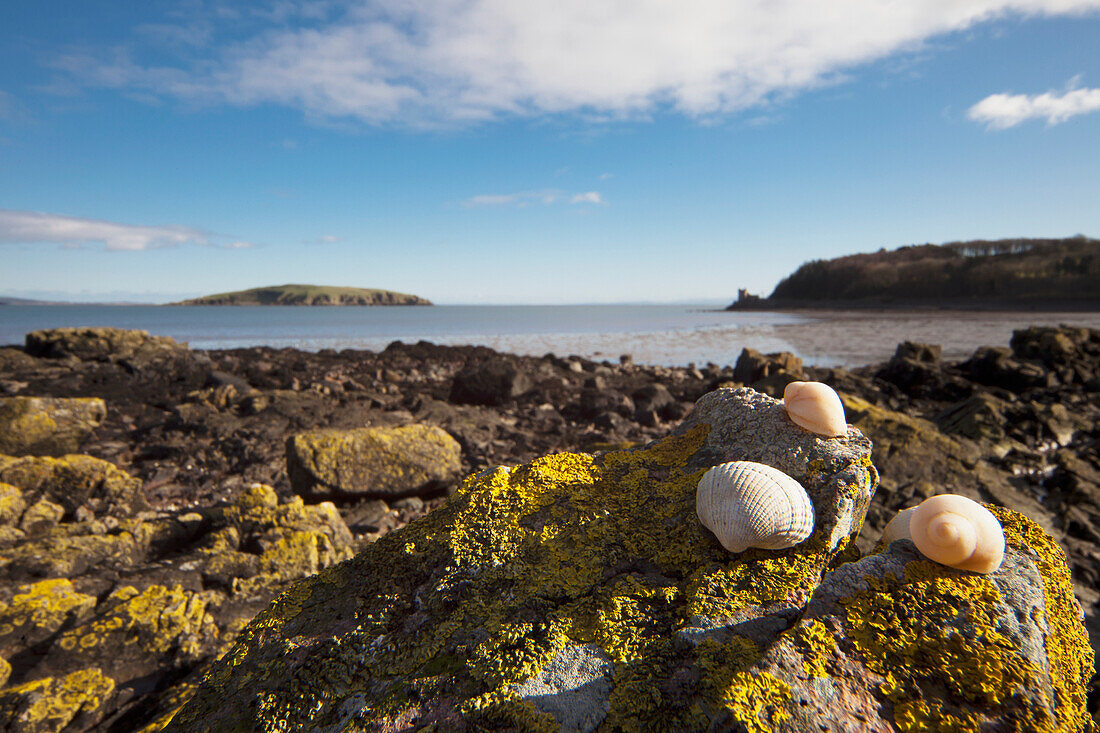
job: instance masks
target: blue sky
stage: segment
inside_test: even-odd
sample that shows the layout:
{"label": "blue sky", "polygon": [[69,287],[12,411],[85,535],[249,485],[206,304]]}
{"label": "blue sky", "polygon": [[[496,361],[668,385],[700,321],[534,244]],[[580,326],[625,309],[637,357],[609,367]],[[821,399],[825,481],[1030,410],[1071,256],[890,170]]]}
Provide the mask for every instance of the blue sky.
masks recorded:
{"label": "blue sky", "polygon": [[792,0],[779,4],[738,2],[439,0],[115,3],[43,1],[0,5],[0,294],[63,299],[123,299],[159,302],[192,295],[289,282],[380,287],[418,294],[440,303],[539,303],[732,300],[740,286],[764,294],[803,261],[914,243],[1020,236],[1100,235],[1100,0],[994,0],[826,3]]}

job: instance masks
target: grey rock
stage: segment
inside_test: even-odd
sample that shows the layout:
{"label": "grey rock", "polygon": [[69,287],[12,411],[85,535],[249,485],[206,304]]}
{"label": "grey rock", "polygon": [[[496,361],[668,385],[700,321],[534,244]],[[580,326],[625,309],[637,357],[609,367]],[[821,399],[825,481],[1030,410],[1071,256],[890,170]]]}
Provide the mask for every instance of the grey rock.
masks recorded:
{"label": "grey rock", "polygon": [[595,730],[604,719],[610,707],[609,699],[612,688],[614,665],[606,653],[595,644],[569,645],[562,649],[532,678],[510,687],[519,697],[532,703],[537,709],[551,714],[563,733],[589,733]]}

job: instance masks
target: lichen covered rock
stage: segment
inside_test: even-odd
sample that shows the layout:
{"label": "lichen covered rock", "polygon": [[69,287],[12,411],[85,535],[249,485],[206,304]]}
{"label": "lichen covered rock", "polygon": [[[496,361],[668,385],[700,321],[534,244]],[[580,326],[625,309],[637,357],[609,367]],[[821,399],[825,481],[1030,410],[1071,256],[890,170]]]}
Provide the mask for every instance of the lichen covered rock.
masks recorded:
{"label": "lichen covered rock", "polygon": [[73,672],[61,678],[47,677],[0,690],[0,720],[8,721],[5,730],[15,733],[50,733],[63,730],[85,730],[101,718],[104,707],[115,692],[116,684],[96,667]]}
{"label": "lichen covered rock", "polygon": [[6,397],[0,399],[0,453],[15,455],[42,455],[57,456],[75,452],[92,431],[101,424],[106,414],[106,407],[103,399],[95,398]]}
{"label": "lichen covered rock", "polygon": [[[201,666],[225,650],[242,626],[287,584],[352,556],[352,537],[333,504],[305,505],[299,497],[281,504],[271,486],[255,484],[241,494],[234,503],[187,513],[56,522],[63,510],[57,505],[50,524],[31,530],[28,519],[35,507],[51,504],[44,499],[21,511],[26,532],[0,551],[0,607],[0,675],[12,686],[0,691],[0,729],[38,731],[91,730],[110,722],[114,729],[129,730],[130,723],[169,716],[190,693],[201,674]],[[22,492],[10,486],[9,496],[22,499]]]}
{"label": "lichen covered rock", "polygon": [[165,352],[175,352],[185,350],[186,346],[169,337],[150,335],[147,331],[100,327],[66,327],[41,330],[28,333],[25,338],[25,352],[32,356],[51,358],[73,357],[77,359],[99,361],[141,358],[151,358]]}
{"label": "lichen covered rock", "polygon": [[[796,619],[828,566],[853,541],[876,483],[868,440],[854,429],[846,439],[822,440],[789,422],[779,402],[749,390],[719,390],[700,400],[692,416],[670,436],[642,450],[549,456],[519,468],[492,468],[470,477],[446,506],[371,545],[352,560],[298,584],[252,621],[168,729],[280,729],[389,730],[436,722],[441,729],[497,728],[594,730],[596,726],[631,728],[660,722],[666,729],[699,730],[729,714],[752,723],[785,698],[785,682],[748,672],[766,647]],[[802,482],[814,502],[819,522],[812,537],[791,549],[729,554],[695,517],[695,486],[708,466],[739,459],[772,464]],[[726,645],[712,639],[725,632],[737,637]]]}
{"label": "lichen covered rock", "polygon": [[316,498],[393,498],[440,490],[456,479],[461,468],[461,447],[447,432],[438,427],[423,425],[408,425],[394,428],[366,428],[346,430],[320,430],[297,434],[288,439],[286,448],[287,468],[292,487],[296,493]]}
{"label": "lichen covered rock", "polygon": [[57,458],[45,457],[15,457],[0,455],[0,482],[13,485],[21,490],[21,500],[27,505],[46,499],[65,508],[65,520],[72,520],[81,507],[94,516],[126,517],[146,506],[141,491],[141,482],[104,460],[82,455],[68,455]]}
{"label": "lichen covered rock", "polygon": [[909,540],[899,540],[860,561],[843,565],[825,576],[798,623],[779,638],[754,670],[784,680],[790,691],[772,718],[773,730],[828,730],[977,731],[981,730],[1088,731],[1092,723],[1085,708],[1086,686],[1093,673],[1091,653],[1062,549],[1033,522],[1013,511],[989,505],[1006,531],[1006,556],[999,570],[988,575],[955,570],[925,559]]}
{"label": "lichen covered rock", "polygon": [[19,488],[8,483],[0,482],[0,526],[7,527],[18,524],[26,507],[26,503]]}

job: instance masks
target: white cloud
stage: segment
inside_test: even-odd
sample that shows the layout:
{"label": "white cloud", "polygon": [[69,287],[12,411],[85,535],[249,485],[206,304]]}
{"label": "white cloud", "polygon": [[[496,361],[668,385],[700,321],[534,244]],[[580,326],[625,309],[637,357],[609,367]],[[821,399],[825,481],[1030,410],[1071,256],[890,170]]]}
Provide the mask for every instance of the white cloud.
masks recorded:
{"label": "white cloud", "polygon": [[548,205],[567,202],[571,204],[587,203],[598,204],[606,203],[598,191],[583,192],[570,195],[555,189],[547,189],[539,191],[529,191],[504,194],[484,194],[471,197],[461,202],[462,206],[469,208],[499,206],[512,206],[520,208],[525,207],[533,203]]}
{"label": "white cloud", "polygon": [[197,56],[178,67],[143,67],[124,53],[107,61],[69,58],[60,65],[97,83],[129,90],[141,89],[193,101],[245,105],[276,103],[298,108],[317,118],[355,118],[370,124],[429,126],[516,116],[571,113],[590,120],[641,117],[663,108],[702,119],[731,113],[840,79],[844,73],[866,63],[919,49],[925,40],[1007,16],[1079,13],[1100,9],[1100,0],[910,0],[906,2],[791,0],[779,4],[747,0],[695,0],[686,4],[659,0],[565,0],[534,2],[508,0],[361,0],[337,15],[321,11],[307,28],[274,24],[237,44],[222,44],[214,57]]}
{"label": "white cloud", "polygon": [[71,249],[78,249],[90,244],[101,244],[109,251],[136,251],[191,243],[204,246],[216,246],[234,249],[251,248],[251,243],[239,240],[221,243],[219,237],[194,228],[179,226],[156,227],[126,224],[31,211],[0,210],[0,243],[55,243]]}
{"label": "white cloud", "polygon": [[1050,91],[1035,95],[1001,93],[990,95],[971,107],[966,114],[969,119],[985,124],[988,129],[1006,129],[1033,119],[1045,119],[1048,125],[1058,124],[1078,115],[1100,110],[1100,88],[1074,88],[1071,80],[1070,88],[1063,92]]}
{"label": "white cloud", "polygon": [[522,207],[532,203],[541,203],[547,205],[555,203],[561,199],[561,192],[554,190],[544,190],[540,191],[531,191],[506,194],[484,194],[471,197],[463,201],[462,205],[468,208],[492,206],[517,206]]}

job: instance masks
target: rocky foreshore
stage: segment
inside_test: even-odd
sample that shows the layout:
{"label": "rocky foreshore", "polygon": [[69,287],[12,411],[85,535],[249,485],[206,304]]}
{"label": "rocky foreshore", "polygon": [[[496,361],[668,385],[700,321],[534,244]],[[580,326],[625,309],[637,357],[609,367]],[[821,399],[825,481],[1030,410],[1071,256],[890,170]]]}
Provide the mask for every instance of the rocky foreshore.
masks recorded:
{"label": "rocky foreshore", "polygon": [[[5,730],[159,730],[213,671],[179,726],[210,704],[219,655],[243,651],[237,634],[293,582],[356,556],[354,562],[317,577],[332,578],[387,551],[380,538],[443,505],[453,514],[493,487],[495,466],[550,466],[535,459],[568,452],[594,455],[604,463],[552,467],[559,475],[615,469],[613,484],[629,494],[632,471],[645,471],[677,497],[676,476],[697,468],[699,446],[631,451],[699,424],[692,405],[719,388],[747,386],[775,398],[795,378],[827,382],[841,393],[849,419],[873,444],[871,460],[879,478],[861,527],[851,515],[852,541],[818,548],[800,561],[820,577],[826,568],[909,562],[904,549],[876,547],[884,525],[896,512],[937,493],[954,492],[1012,511],[1001,516],[1024,557],[1047,532],[1065,554],[1094,650],[1100,641],[1100,330],[1035,328],[1016,332],[1010,344],[980,347],[965,362],[943,363],[936,345],[903,343],[888,363],[852,370],[807,368],[793,355],[744,352],[736,364],[667,368],[559,356],[519,357],[474,347],[392,344],[382,352],[251,349],[199,352],[167,339],[107,329],[57,329],[29,334],[23,347],[0,348],[0,571],[0,719]],[[711,655],[721,674],[783,680],[792,663],[830,665],[840,680],[853,674],[853,649],[811,658],[797,650],[821,645],[825,629],[867,640],[861,619],[814,592],[815,621],[806,616],[774,654],[750,662],[724,659],[730,644],[701,627],[691,643]],[[614,606],[616,638],[600,639],[588,616],[525,605],[525,618],[492,618],[521,635],[523,622],[560,636],[574,625],[592,638],[579,646],[550,645],[532,651],[596,670],[589,682],[603,690],[615,655],[636,608]],[[627,666],[637,688],[655,700],[692,699],[715,675],[685,681],[673,665],[664,686],[646,687],[640,666]],[[645,585],[654,568],[625,553],[628,592],[653,607],[685,602]],[[341,630],[360,616],[390,611],[337,597],[324,623]],[[390,730],[448,720],[455,712],[423,703]],[[286,640],[278,647],[304,669],[327,674],[306,656],[312,642]],[[903,690],[888,697],[896,711],[943,715]],[[488,582],[425,567],[410,573],[475,588]],[[509,688],[535,700],[553,687],[536,676]],[[477,671],[493,690],[492,658],[513,652],[473,645],[489,667]],[[769,608],[788,592],[809,598],[814,588],[797,578],[779,595],[755,604]],[[794,625],[800,614],[788,601],[764,615]],[[1066,607],[1047,604],[1048,624],[1075,623]],[[444,530],[419,522],[410,542],[430,542]],[[525,491],[555,495],[530,467]],[[1087,702],[1091,716],[1100,717],[1100,689],[1093,677]],[[273,683],[267,704],[281,711],[287,689]],[[1053,688],[1059,725],[1072,696]],[[549,594],[555,604],[584,596],[571,587]],[[736,729],[737,718],[707,717],[716,730]],[[782,682],[791,690],[815,690],[812,677]],[[875,668],[884,686],[900,679],[892,669]],[[769,702],[777,722],[798,712]],[[1027,659],[1062,674],[1060,659]],[[852,690],[839,683],[828,693],[851,702]],[[764,705],[775,688],[737,704]],[[408,624],[424,624],[428,617],[408,607]],[[1051,569],[1038,559],[1029,572],[1047,578]],[[507,701],[483,699],[487,706],[503,716]],[[577,568],[588,562],[584,547],[574,547]],[[454,663],[436,654],[437,676]],[[1028,729],[1007,703],[1001,713]],[[684,567],[714,559],[679,557]],[[776,632],[755,628],[758,644]],[[768,722],[770,714],[751,708],[752,717]],[[683,720],[699,722],[685,702]],[[624,715],[613,694],[608,710]],[[621,554],[619,540],[601,549]],[[867,614],[883,612],[864,599]],[[249,626],[254,640],[265,625]]]}

